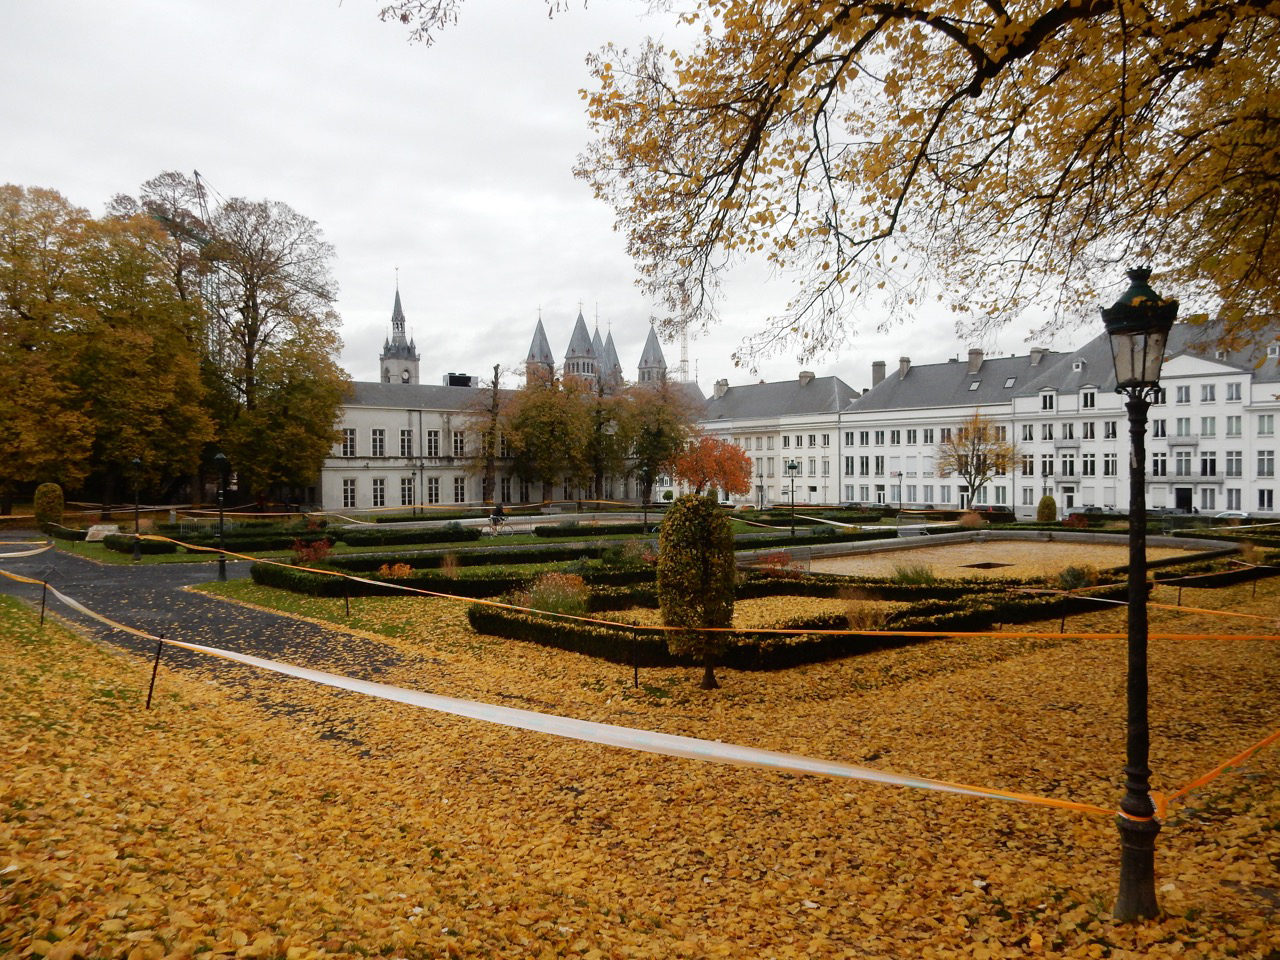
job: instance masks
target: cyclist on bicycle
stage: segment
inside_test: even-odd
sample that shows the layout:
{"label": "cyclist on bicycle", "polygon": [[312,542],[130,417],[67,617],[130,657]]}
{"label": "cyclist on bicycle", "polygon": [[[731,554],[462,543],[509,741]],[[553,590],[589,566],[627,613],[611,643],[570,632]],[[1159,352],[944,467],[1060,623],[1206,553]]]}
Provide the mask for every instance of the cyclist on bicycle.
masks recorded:
{"label": "cyclist on bicycle", "polygon": [[495,528],[503,525],[506,521],[504,508],[503,504],[500,502],[495,505],[491,518],[491,523]]}

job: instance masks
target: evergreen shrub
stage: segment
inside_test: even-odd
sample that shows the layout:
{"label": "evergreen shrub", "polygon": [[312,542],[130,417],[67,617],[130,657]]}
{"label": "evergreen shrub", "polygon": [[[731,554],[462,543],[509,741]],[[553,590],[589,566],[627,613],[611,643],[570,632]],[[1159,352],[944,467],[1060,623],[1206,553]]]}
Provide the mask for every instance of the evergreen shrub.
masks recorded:
{"label": "evergreen shrub", "polygon": [[57,483],[42,483],[37,488],[34,495],[33,511],[36,524],[43,532],[49,526],[62,524],[64,519],[64,498],[62,488]]}

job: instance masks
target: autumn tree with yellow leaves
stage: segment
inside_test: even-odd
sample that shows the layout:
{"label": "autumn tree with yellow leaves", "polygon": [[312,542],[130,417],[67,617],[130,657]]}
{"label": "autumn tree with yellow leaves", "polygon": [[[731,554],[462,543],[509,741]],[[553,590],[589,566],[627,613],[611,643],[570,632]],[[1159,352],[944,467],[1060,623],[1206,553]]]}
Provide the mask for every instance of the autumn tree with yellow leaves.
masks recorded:
{"label": "autumn tree with yellow leaves", "polygon": [[1019,456],[1017,445],[1008,437],[1008,427],[976,411],[956,428],[944,432],[937,448],[935,466],[939,476],[956,475],[966,483],[970,505],[977,502],[979,493],[994,477],[1005,475],[1013,471]]}

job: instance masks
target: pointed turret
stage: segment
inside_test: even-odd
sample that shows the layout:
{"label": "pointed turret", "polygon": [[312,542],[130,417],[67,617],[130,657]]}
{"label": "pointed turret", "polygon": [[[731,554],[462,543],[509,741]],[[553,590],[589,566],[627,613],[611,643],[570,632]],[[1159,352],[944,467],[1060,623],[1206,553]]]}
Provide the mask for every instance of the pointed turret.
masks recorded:
{"label": "pointed turret", "polygon": [[638,381],[642,383],[655,383],[664,381],[667,376],[667,365],[655,329],[651,326],[640,360],[638,370]]}
{"label": "pointed turret", "polygon": [[611,332],[609,332],[604,343],[604,347],[600,359],[600,368],[610,390],[620,389],[624,381],[623,372]]}
{"label": "pointed turret", "polygon": [[397,285],[392,316],[392,335],[384,344],[384,348],[379,360],[383,382],[419,383],[419,358],[415,343],[406,337],[406,321],[402,306],[400,294]]}
{"label": "pointed turret", "polygon": [[593,380],[597,375],[598,365],[598,356],[594,348],[580,309],[579,311],[565,356],[564,372],[566,376],[572,375]]}
{"label": "pointed turret", "polygon": [[539,317],[526,361],[526,381],[528,385],[537,382],[548,382],[554,378],[555,361],[545,333],[541,318]]}

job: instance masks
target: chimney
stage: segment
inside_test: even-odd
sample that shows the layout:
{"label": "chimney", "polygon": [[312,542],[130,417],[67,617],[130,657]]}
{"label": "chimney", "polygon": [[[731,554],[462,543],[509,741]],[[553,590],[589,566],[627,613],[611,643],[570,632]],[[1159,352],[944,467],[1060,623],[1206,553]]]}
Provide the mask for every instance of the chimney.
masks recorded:
{"label": "chimney", "polygon": [[872,388],[882,382],[885,376],[885,371],[886,365],[885,361],[880,360],[872,362]]}
{"label": "chimney", "polygon": [[801,386],[804,386],[811,382],[814,378],[814,374],[809,371],[800,371],[799,376],[799,382]]}
{"label": "chimney", "polygon": [[1047,348],[1039,347],[1035,347],[1030,350],[1030,365],[1034,367],[1039,365],[1040,362],[1048,352]]}
{"label": "chimney", "polygon": [[901,357],[899,363],[899,375],[900,379],[906,376],[910,368],[911,362],[909,357]]}
{"label": "chimney", "polygon": [[978,374],[983,361],[983,352],[981,349],[971,348],[968,352],[968,361],[967,374]]}
{"label": "chimney", "polygon": [[718,399],[724,396],[729,387],[728,379],[722,379],[715,382],[713,398]]}

